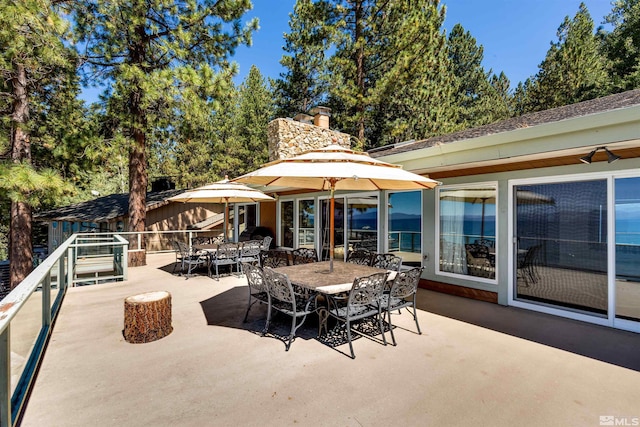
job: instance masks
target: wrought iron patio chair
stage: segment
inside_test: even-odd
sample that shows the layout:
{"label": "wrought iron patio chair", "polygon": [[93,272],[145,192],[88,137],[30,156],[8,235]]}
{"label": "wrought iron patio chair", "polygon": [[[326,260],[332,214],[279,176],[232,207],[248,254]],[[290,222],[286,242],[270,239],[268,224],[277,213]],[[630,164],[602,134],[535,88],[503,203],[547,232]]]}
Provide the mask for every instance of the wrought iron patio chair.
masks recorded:
{"label": "wrought iron patio chair", "polygon": [[396,344],[391,318],[391,312],[395,310],[399,311],[403,308],[413,308],[413,315],[418,334],[422,334],[420,328],[418,321],[416,309],[416,298],[418,286],[423,267],[417,267],[397,273],[393,281],[390,292],[382,295],[380,299],[381,308],[388,316],[388,322],[394,347]]}
{"label": "wrought iron patio chair", "polygon": [[387,280],[388,272],[378,273],[368,276],[356,278],[353,283],[352,287],[348,294],[332,295],[327,295],[328,307],[328,315],[345,325],[350,350],[352,358],[355,358],[352,342],[351,328],[352,322],[371,317],[377,317],[381,335],[384,345],[386,345],[380,299],[383,293],[385,284]]}
{"label": "wrought iron patio chair", "polygon": [[291,251],[292,259],[292,264],[295,265],[310,263],[318,262],[318,256],[317,252],[315,248],[299,248]]}
{"label": "wrought iron patio chair", "polygon": [[238,266],[238,270],[242,275],[244,272],[242,265],[244,263],[260,263],[260,259],[259,257],[261,249],[261,241],[255,240],[251,240],[240,243],[238,246],[238,253],[237,260]]}
{"label": "wrought iron patio chair", "polygon": [[191,243],[193,247],[193,245],[210,244],[211,242],[211,237],[207,236],[196,236],[191,239]]}
{"label": "wrought iron patio chair", "polygon": [[278,267],[287,266],[289,262],[288,261],[288,257],[286,253],[281,251],[272,251],[274,250],[266,251],[260,251],[260,265],[263,267],[277,268]]}
{"label": "wrought iron patio chair", "polygon": [[524,282],[524,286],[528,287],[532,284],[537,283],[540,277],[537,268],[539,264],[539,253],[541,249],[541,245],[536,245],[527,249],[525,254],[518,259],[517,272],[518,277],[522,278]]}
{"label": "wrought iron patio chair", "polygon": [[379,254],[375,253],[372,257],[371,266],[392,271],[400,271],[402,264],[402,258],[391,253]]}
{"label": "wrought iron patio chair", "polygon": [[313,293],[305,295],[296,293],[287,275],[279,273],[268,267],[263,269],[269,295],[269,309],[264,333],[268,332],[271,320],[273,309],[291,317],[292,319],[291,327],[286,344],[286,351],[288,351],[295,336],[296,331],[302,326],[308,315],[316,311],[316,294]]}
{"label": "wrought iron patio chair", "polygon": [[360,248],[348,252],[346,262],[356,264],[363,265],[367,265],[367,266],[371,265],[372,259],[372,252],[366,249]]}
{"label": "wrought iron patio chair", "polygon": [[235,243],[223,243],[217,246],[217,250],[212,254],[211,261],[209,265],[209,276],[213,275],[212,274],[212,268],[215,268],[216,278],[219,281],[219,266],[229,266],[232,273],[233,267],[238,265],[237,259],[238,257],[238,245]]}
{"label": "wrought iron patio chair", "polygon": [[249,291],[249,296],[247,310],[243,322],[247,322],[248,315],[251,308],[255,303],[265,304],[269,307],[269,298],[267,286],[264,276],[263,269],[259,266],[252,263],[243,263],[242,267],[247,279]]}
{"label": "wrought iron patio chair", "polygon": [[186,267],[187,271],[185,278],[188,278],[192,271],[196,268],[206,266],[208,262],[208,256],[204,253],[195,253],[189,250],[189,248],[186,243],[174,239],[173,244],[176,254],[176,261],[173,267],[172,273],[174,273],[178,264],[180,265],[180,274],[183,274]]}
{"label": "wrought iron patio chair", "polygon": [[261,250],[264,251],[269,251],[270,249],[273,238],[271,236],[267,236],[263,238],[261,242]]}

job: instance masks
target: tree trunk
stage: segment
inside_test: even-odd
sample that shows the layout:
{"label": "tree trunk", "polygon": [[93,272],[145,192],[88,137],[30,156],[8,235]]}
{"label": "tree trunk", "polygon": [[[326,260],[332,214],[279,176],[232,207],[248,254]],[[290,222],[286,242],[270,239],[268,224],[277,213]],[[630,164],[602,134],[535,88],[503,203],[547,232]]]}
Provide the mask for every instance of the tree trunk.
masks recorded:
{"label": "tree trunk", "polygon": [[[27,203],[12,201],[10,209],[10,234],[9,238],[10,282],[12,289],[18,285],[31,271],[33,267],[33,257],[31,236],[32,220],[32,213],[31,208]],[[21,64],[14,64],[15,77],[11,79],[12,92],[14,97],[12,108],[11,158],[14,163],[26,163],[31,164],[31,154],[29,136],[26,126],[29,116],[29,110],[27,88],[27,76],[25,67]]]}
{"label": "tree trunk", "polygon": [[363,32],[363,6],[362,1],[357,1],[355,7],[355,40],[356,50],[355,54],[356,70],[356,82],[358,93],[358,97],[356,106],[357,128],[357,137],[360,143],[364,144],[365,138],[365,89],[364,50],[364,44],[365,42]]}
{"label": "tree trunk", "polygon": [[[146,194],[148,181],[146,159],[146,113],[142,106],[143,90],[137,78],[132,83],[129,105],[133,121],[131,132],[133,140],[129,156],[129,216],[128,231],[140,233],[145,231],[146,215]],[[132,49],[131,58],[133,64],[143,65],[145,47],[144,43],[145,37],[145,31],[144,26],[137,26],[136,31],[138,38]],[[146,242],[143,234],[140,247],[130,245],[128,262],[131,267],[146,265]],[[137,236],[133,235],[131,239],[137,243]]]}
{"label": "tree trunk", "polygon": [[145,343],[154,341],[162,338],[170,334],[172,330],[171,293],[164,291],[157,291],[127,297],[124,302],[124,327],[123,334],[126,341],[132,343]]}

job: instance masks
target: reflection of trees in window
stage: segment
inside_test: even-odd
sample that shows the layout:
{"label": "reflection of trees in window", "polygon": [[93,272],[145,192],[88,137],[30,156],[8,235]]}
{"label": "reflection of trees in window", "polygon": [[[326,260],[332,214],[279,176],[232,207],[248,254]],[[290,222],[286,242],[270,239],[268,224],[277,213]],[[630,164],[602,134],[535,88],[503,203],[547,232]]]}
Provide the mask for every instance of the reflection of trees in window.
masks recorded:
{"label": "reflection of trees in window", "polygon": [[315,242],[314,224],[315,210],[315,205],[313,200],[300,200],[298,203],[298,235],[299,242],[298,247],[313,247]]}
{"label": "reflection of trees in window", "polygon": [[288,247],[293,247],[293,229],[294,207],[293,201],[285,201],[281,203],[281,234],[280,238],[281,242],[281,246]]}

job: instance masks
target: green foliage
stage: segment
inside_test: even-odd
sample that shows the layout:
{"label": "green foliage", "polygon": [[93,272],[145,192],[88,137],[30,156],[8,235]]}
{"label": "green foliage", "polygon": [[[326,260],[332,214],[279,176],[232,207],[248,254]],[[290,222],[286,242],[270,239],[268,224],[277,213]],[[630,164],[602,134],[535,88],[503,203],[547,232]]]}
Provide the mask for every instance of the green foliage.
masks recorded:
{"label": "green foliage", "polygon": [[523,100],[525,104],[517,108],[523,111],[539,111],[595,98],[607,93],[607,76],[604,58],[600,52],[600,44],[594,33],[594,24],[585,5],[581,4],[577,13],[573,19],[566,17],[558,30],[558,41],[552,44],[544,60],[539,67],[539,71],[531,83],[526,95]]}
{"label": "green foliage", "polygon": [[615,91],[622,91],[640,88],[640,0],[618,0],[613,2],[613,8],[610,14],[606,17],[605,22],[614,25],[613,30],[609,33],[600,32],[603,39],[603,50],[610,63],[609,72]]}

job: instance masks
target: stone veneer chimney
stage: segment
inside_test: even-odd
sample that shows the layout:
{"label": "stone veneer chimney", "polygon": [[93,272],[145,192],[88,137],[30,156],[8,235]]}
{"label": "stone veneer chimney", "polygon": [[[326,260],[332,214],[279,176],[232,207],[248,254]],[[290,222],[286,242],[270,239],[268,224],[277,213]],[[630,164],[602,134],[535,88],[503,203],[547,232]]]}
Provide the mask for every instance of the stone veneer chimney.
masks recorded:
{"label": "stone veneer chimney", "polygon": [[[343,147],[350,148],[350,135],[329,129],[329,121],[330,109],[326,107],[315,107],[310,111],[314,116],[303,114],[296,115],[295,119],[276,119],[270,122],[267,127],[268,139],[269,161],[292,157],[312,149],[322,148],[331,145],[338,145]],[[312,119],[314,124],[310,123]]]}

